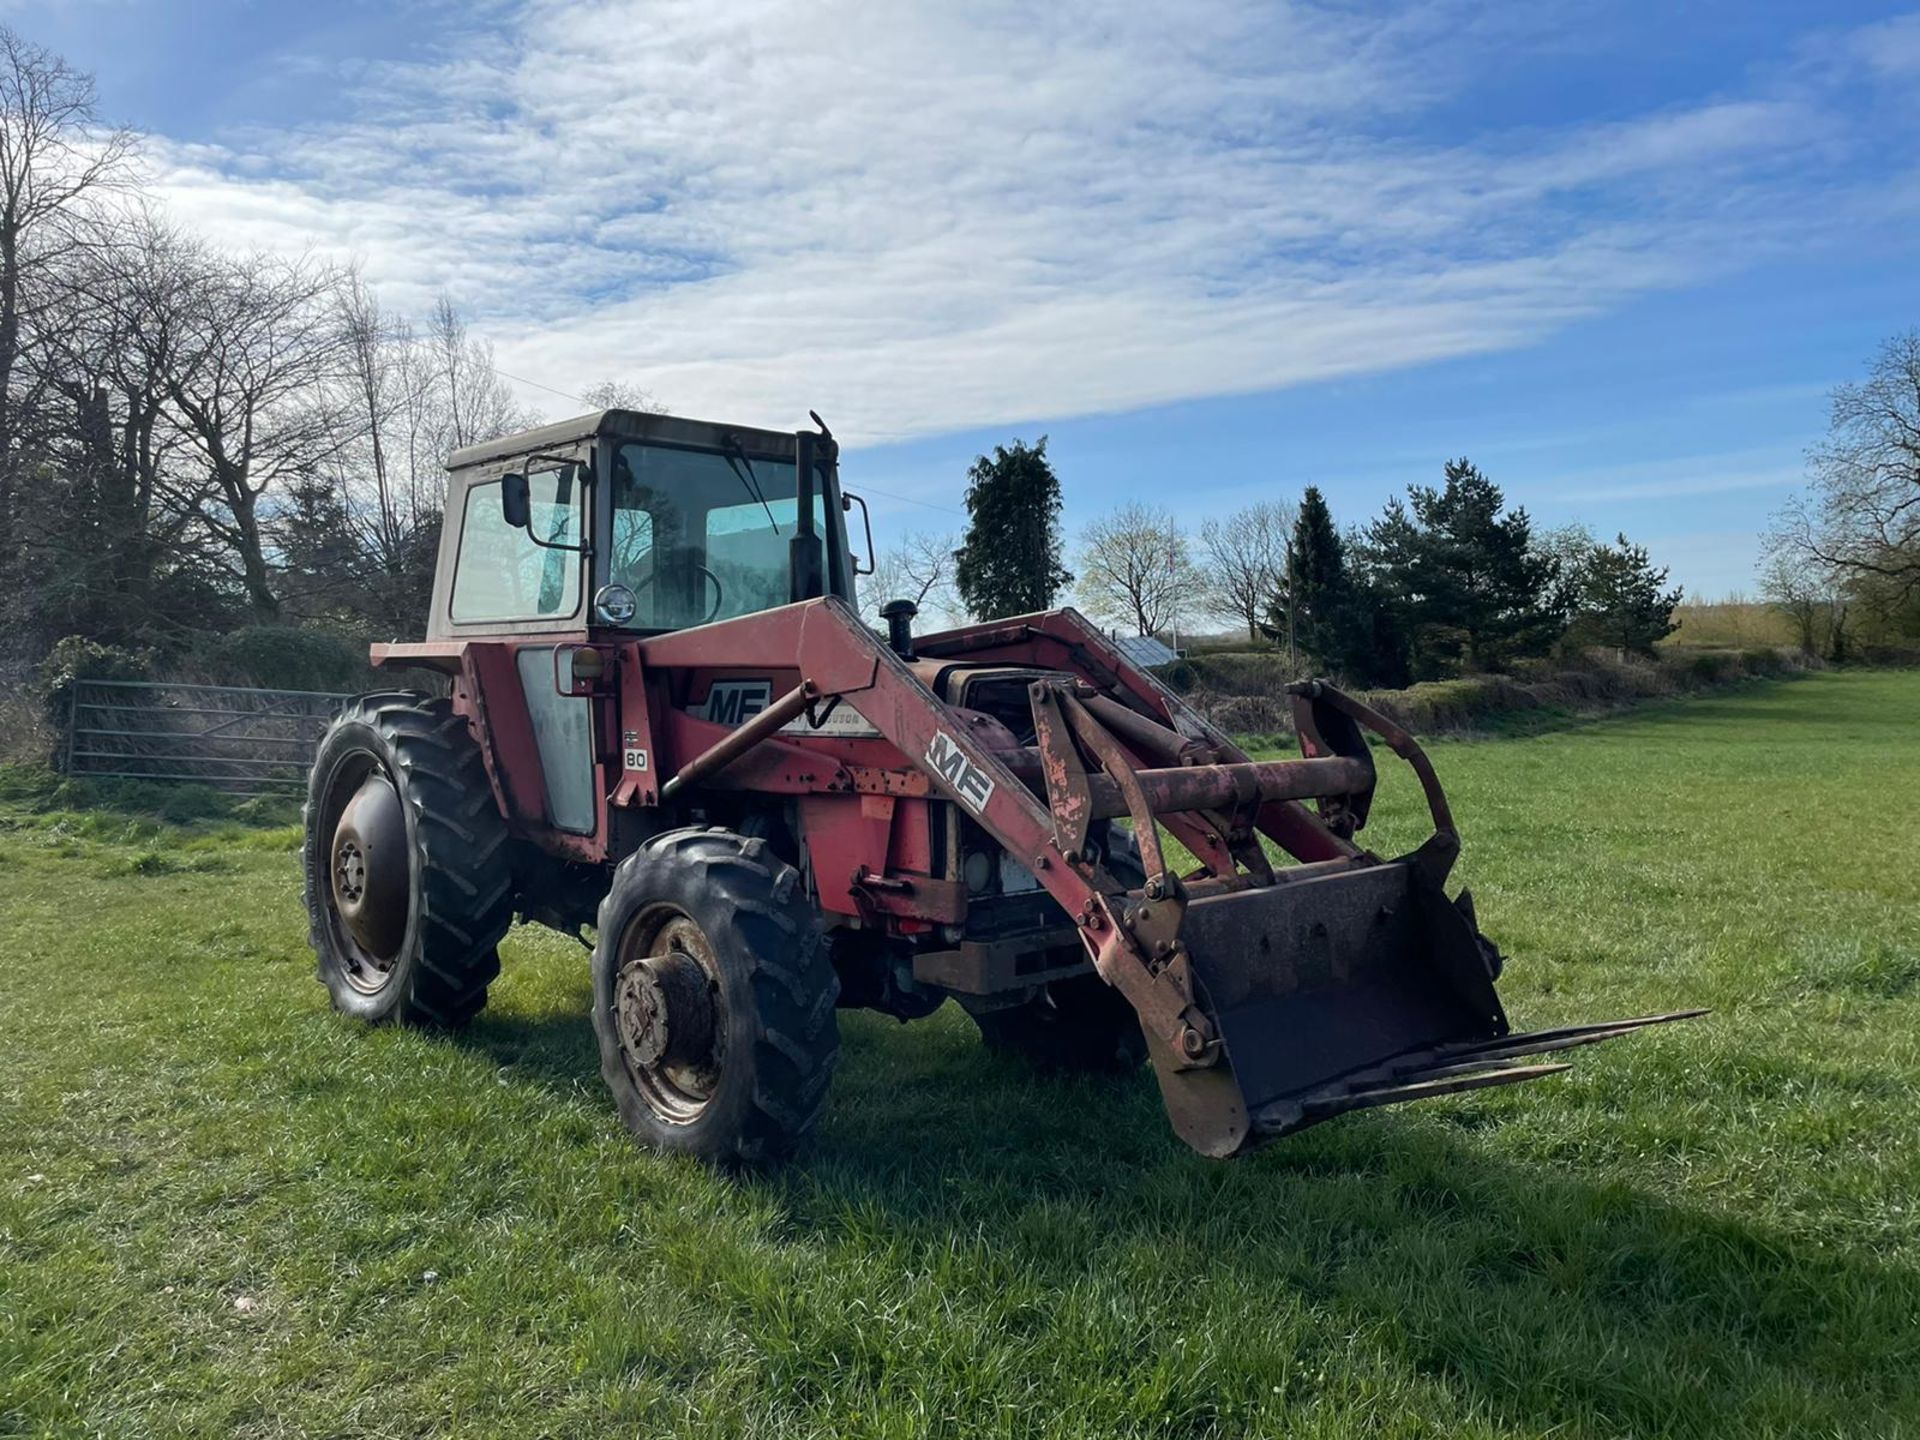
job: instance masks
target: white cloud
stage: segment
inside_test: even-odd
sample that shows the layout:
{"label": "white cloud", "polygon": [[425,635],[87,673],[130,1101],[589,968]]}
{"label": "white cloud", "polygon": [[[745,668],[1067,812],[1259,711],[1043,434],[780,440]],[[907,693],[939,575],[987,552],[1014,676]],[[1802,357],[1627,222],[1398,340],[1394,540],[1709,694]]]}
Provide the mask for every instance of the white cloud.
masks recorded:
{"label": "white cloud", "polygon": [[[1671,461],[1652,466],[1630,466],[1609,472],[1597,472],[1573,485],[1550,487],[1544,497],[1567,503],[1671,499],[1686,496],[1710,495],[1759,490],[1785,490],[1805,482],[1805,468],[1797,464],[1777,464],[1750,469],[1742,468],[1721,471],[1692,469],[1687,461]],[[1665,478],[1639,479],[1605,478],[1627,473],[1644,473],[1663,471]]]}
{"label": "white cloud", "polygon": [[1852,56],[1881,77],[1892,79],[1920,74],[1920,15],[1908,14],[1863,27],[1850,36],[1848,48]]}
{"label": "white cloud", "polygon": [[1442,4],[1395,15],[1231,0],[1133,10],[1091,3],[887,6],[674,0],[534,0],[501,29],[466,38],[445,59],[370,71],[345,124],[250,136],[244,149],[156,145],[167,200],[230,243],[294,249],[317,243],[357,254],[393,304],[416,309],[444,289],[480,314],[507,368],[567,390],[608,374],[633,378],[684,410],[788,425],[811,404],[857,442],[1285,385],[1518,345],[1634,294],[1716,272],[1846,223],[1859,197],[1830,181],[1816,214],[1781,198],[1845,148],[1844,128],[1815,92],[1718,98],[1568,134],[1495,134],[1470,143],[1423,138],[1420,115],[1475,82],[1499,39]]}

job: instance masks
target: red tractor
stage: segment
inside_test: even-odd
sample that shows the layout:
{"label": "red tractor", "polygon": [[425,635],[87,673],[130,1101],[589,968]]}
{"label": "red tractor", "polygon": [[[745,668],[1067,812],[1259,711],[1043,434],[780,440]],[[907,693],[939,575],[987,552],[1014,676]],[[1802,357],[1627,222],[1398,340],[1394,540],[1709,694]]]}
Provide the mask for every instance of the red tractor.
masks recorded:
{"label": "red tractor", "polygon": [[[455,453],[427,640],[372,647],[376,666],[441,671],[450,694],[374,693],[350,704],[317,748],[306,809],[305,894],[321,975],[338,1009],[367,1020],[454,1028],[474,1018],[499,970],[497,946],[517,914],[592,942],[593,1016],[605,1077],[624,1121],[645,1143],[719,1162],[760,1161],[786,1153],[820,1116],[839,1049],[836,1007],[865,1007],[910,1020],[957,1000],[990,1044],[1053,1068],[1154,1067],[1175,1131],[1198,1152],[1223,1157],[1344,1111],[1539,1076],[1564,1066],[1518,1062],[1673,1016],[1515,1036],[1494,991],[1501,956],[1478,930],[1470,897],[1443,892],[1459,841],[1439,781],[1411,736],[1326,683],[1291,687],[1303,758],[1254,762],[1070,609],[914,636],[910,604],[889,605],[884,638],[859,620],[836,444],[824,429],[789,434],[612,410]],[[1356,844],[1376,784],[1369,732],[1414,769],[1435,830],[1413,853],[1385,860]]]}

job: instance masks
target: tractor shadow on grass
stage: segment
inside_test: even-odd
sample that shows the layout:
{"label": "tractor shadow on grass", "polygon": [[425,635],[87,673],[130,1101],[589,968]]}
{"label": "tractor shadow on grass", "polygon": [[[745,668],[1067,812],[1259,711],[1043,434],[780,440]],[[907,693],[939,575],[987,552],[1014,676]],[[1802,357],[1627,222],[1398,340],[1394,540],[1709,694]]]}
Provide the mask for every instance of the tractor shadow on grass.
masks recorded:
{"label": "tractor shadow on grass", "polygon": [[575,986],[567,986],[564,993],[548,997],[557,1007],[533,1012],[495,1007],[484,1010],[471,1026],[445,1036],[451,1044],[488,1058],[500,1068],[501,1078],[510,1082],[526,1082],[577,1096],[583,1088],[603,1095],[597,1042],[590,1018],[591,991],[583,974]]}
{"label": "tractor shadow on grass", "polygon": [[[1226,1165],[1191,1155],[1169,1134],[1152,1079],[1047,1080],[981,1050],[970,1024],[950,1011],[909,1028],[870,1015],[843,1016],[845,1046],[828,1120],[813,1147],[789,1168],[736,1182],[782,1207],[795,1244],[828,1248],[877,1227],[904,1269],[1018,1278],[1044,1324],[1066,1324],[1058,1309],[1103,1291],[1116,1295],[1116,1343],[1145,1374],[1163,1355],[1214,1352],[1183,1402],[1203,1413],[1232,1394],[1335,1400],[1360,1372],[1527,1430],[1596,1434],[1890,1433],[1912,1420],[1920,1276],[1759,1223],[1610,1179],[1598,1141],[1529,1161],[1497,1153],[1498,1127],[1530,1097],[1485,1097],[1343,1118]],[[572,1096],[598,1080],[595,1045],[584,1013],[483,1019],[466,1039],[519,1078]]]}

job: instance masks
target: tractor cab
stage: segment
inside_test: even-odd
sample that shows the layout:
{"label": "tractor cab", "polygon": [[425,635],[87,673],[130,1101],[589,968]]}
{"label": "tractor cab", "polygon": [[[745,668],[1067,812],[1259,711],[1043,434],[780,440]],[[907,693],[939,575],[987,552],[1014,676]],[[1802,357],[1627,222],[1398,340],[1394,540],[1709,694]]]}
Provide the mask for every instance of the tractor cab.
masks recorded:
{"label": "tractor cab", "polygon": [[837,475],[837,446],[828,431],[778,432],[611,409],[462,450],[451,456],[448,501],[428,634],[435,641],[501,633],[520,635],[610,629],[648,636],[739,617],[828,594],[852,601],[854,574],[870,569],[870,526],[859,561],[849,550],[846,515],[859,498],[842,495]]}

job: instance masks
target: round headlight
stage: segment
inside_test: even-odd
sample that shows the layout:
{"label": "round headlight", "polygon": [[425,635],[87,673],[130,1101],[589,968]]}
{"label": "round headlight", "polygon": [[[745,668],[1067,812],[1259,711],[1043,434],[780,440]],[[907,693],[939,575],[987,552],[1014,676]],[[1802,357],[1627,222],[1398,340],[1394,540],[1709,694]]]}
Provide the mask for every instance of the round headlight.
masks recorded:
{"label": "round headlight", "polygon": [[963,876],[968,892],[977,895],[985,893],[990,886],[995,872],[993,856],[983,851],[973,851],[967,853],[963,862]]}
{"label": "round headlight", "polygon": [[632,590],[621,584],[610,584],[601,588],[597,593],[594,600],[595,613],[600,620],[608,624],[623,625],[632,620],[637,612],[637,598]]}

